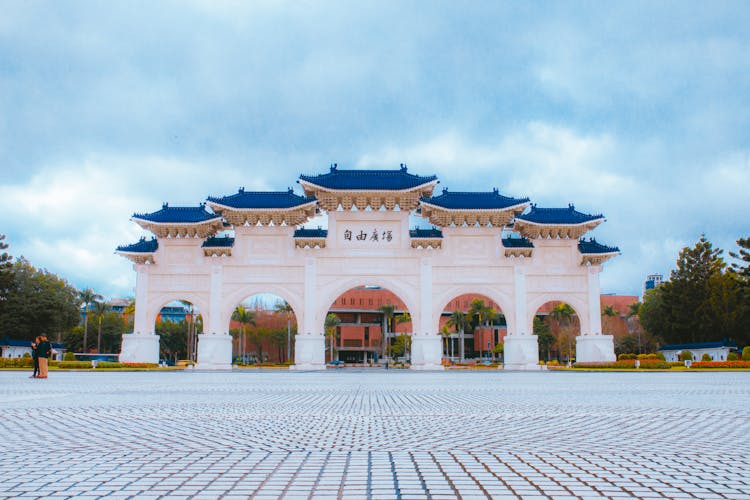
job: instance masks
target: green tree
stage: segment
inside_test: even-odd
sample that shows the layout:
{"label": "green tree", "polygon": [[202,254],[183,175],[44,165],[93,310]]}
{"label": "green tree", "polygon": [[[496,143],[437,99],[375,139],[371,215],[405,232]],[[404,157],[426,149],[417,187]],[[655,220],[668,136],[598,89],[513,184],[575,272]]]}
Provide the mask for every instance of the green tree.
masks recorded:
{"label": "green tree", "polygon": [[293,315],[293,310],[291,306],[286,300],[279,302],[275,305],[274,312],[276,314],[282,314],[286,317],[287,323],[287,338],[285,343],[287,348],[286,357],[287,362],[291,360],[292,356],[291,350],[292,346],[291,337],[291,319]]}
{"label": "green tree", "polygon": [[395,337],[393,346],[391,348],[391,352],[394,357],[405,357],[410,350],[411,346],[411,336],[404,334],[400,334]]}
{"label": "green tree", "polygon": [[742,361],[750,361],[750,346],[745,346],[742,351],[741,357]]}
{"label": "green tree", "polygon": [[730,256],[740,261],[732,263],[731,266],[732,270],[738,275],[742,277],[746,280],[750,280],[750,237],[746,238],[741,238],[736,241],[739,248],[738,252],[729,252]]}
{"label": "green tree", "polygon": [[83,340],[82,345],[82,352],[87,353],[88,351],[88,318],[89,306],[94,302],[103,300],[103,297],[95,292],[91,288],[87,288],[79,292],[79,298],[80,302],[83,306],[83,312],[84,316],[83,320],[84,324]]}
{"label": "green tree", "polygon": [[713,248],[710,242],[703,235],[692,248],[686,247],[680,252],[676,269],[671,272],[670,281],[647,293],[639,313],[641,323],[647,332],[660,338],[669,344],[717,341],[726,338],[742,343],[750,339],[750,326],[747,314],[745,288],[741,275],[732,270],[725,270],[726,265],[721,257],[722,250]]}
{"label": "green tree", "polygon": [[639,343],[638,339],[632,335],[627,335],[618,339],[615,346],[615,352],[617,355],[622,354],[634,354],[640,350]]}
{"label": "green tree", "polygon": [[451,334],[446,323],[440,330],[440,334],[443,339],[444,343],[444,357],[447,358],[450,356],[449,351],[449,340]]}
{"label": "green tree", "polygon": [[324,325],[326,336],[329,338],[330,342],[331,362],[336,359],[335,354],[335,345],[338,335],[338,326],[341,322],[340,318],[334,313],[327,313],[325,320],[325,325]]}
{"label": "green tree", "polygon": [[93,303],[93,307],[92,312],[97,321],[97,353],[101,353],[102,329],[102,320],[105,313],[108,312],[108,307],[105,301],[97,301]]}
{"label": "green tree", "polygon": [[552,334],[550,325],[543,317],[535,316],[533,322],[533,333],[537,336],[540,354],[544,355],[544,361],[549,361],[551,357],[551,351],[556,342],[556,337]]}
{"label": "green tree", "polygon": [[602,309],[601,314],[604,323],[603,328],[606,333],[611,333],[610,324],[611,318],[619,316],[619,312],[611,305],[607,305]]}
{"label": "green tree", "polygon": [[465,348],[464,333],[468,323],[466,315],[461,310],[454,310],[446,324],[448,326],[454,327],[459,336],[459,360],[463,363],[465,355]]}
{"label": "green tree", "polygon": [[243,362],[246,362],[245,358],[246,354],[246,327],[249,325],[256,326],[255,319],[256,313],[246,308],[242,305],[239,305],[232,314],[232,319],[240,323],[238,349],[239,355]]}
{"label": "green tree", "polygon": [[36,269],[30,262],[22,257],[13,262],[11,266],[2,270],[9,282],[5,299],[0,301],[0,322],[2,333],[12,339],[29,340],[40,334],[61,340],[64,333],[80,322],[80,313],[77,300],[77,290],[61,278],[43,269]]}
{"label": "green tree", "polygon": [[6,299],[12,283],[12,277],[11,270],[13,266],[12,256],[10,256],[5,250],[10,246],[4,241],[6,237],[4,234],[0,234],[0,254],[0,304]]}
{"label": "green tree", "polygon": [[567,342],[566,344],[560,343],[559,345],[561,353],[564,347],[566,347],[566,357],[569,362],[572,356],[571,338],[570,340],[572,320],[575,315],[575,311],[568,303],[558,303],[552,310],[549,316],[559,324]]}

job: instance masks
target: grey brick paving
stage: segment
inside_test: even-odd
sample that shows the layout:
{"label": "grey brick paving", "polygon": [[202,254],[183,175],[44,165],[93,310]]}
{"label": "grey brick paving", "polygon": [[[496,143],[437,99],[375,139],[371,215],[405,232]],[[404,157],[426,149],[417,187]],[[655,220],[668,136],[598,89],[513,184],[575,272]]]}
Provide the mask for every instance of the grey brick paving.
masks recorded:
{"label": "grey brick paving", "polygon": [[545,373],[463,372],[427,373],[339,370],[323,373],[270,372],[214,373],[52,373],[49,380],[31,380],[22,372],[0,372],[0,498],[215,498],[362,499],[539,498],[570,499],[618,498],[750,499],[750,453],[746,452],[750,427],[750,373]]}

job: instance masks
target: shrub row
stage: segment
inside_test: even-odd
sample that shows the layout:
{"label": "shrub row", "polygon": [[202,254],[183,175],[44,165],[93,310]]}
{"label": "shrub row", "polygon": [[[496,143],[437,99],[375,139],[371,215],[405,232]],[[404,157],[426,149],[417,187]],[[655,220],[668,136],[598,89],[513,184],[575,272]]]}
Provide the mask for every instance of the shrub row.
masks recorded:
{"label": "shrub row", "polygon": [[743,368],[745,369],[750,368],[750,361],[720,361],[706,362],[700,361],[702,362],[694,362],[691,364],[691,368],[700,369],[710,369]]}
{"label": "shrub row", "polygon": [[28,357],[16,358],[0,358],[0,368],[33,368],[33,360],[29,355]]}
{"label": "shrub row", "polygon": [[159,365],[155,363],[129,363],[111,362],[101,361],[97,363],[97,369],[125,368],[158,368]]}
{"label": "shrub row", "polygon": [[[632,359],[626,359],[613,362],[579,362],[572,365],[576,368],[597,369],[636,369],[636,360]],[[657,359],[645,359],[640,361],[640,369],[670,369],[671,365],[664,361]]]}
{"label": "shrub row", "polygon": [[618,360],[637,360],[635,359],[642,360],[658,360],[665,361],[664,353],[658,353],[642,354],[626,353],[618,355]]}
{"label": "shrub row", "polygon": [[92,368],[92,363],[89,361],[54,361],[50,362],[50,366],[59,368],[64,369],[88,369]]}

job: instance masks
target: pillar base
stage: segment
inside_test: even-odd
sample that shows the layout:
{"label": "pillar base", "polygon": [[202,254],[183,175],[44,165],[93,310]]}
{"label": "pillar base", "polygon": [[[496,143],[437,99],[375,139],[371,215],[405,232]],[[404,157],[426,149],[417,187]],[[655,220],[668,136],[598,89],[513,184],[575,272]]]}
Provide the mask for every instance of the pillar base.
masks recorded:
{"label": "pillar base", "polygon": [[225,333],[221,334],[213,334],[207,333],[198,335],[198,341],[197,364],[195,368],[201,370],[231,370],[232,352],[232,340],[231,336]]}
{"label": "pillar base", "polygon": [[504,338],[504,358],[505,362],[504,367],[505,370],[512,370],[531,371],[542,370],[539,364],[538,347],[538,340],[536,335],[509,335]]}
{"label": "pillar base", "polygon": [[437,371],[444,370],[442,363],[441,337],[438,335],[412,335],[411,358],[411,369],[421,371]]}
{"label": "pillar base", "polygon": [[122,334],[122,340],[121,351],[119,357],[119,362],[124,363],[150,363],[157,364],[159,361],[159,342],[160,336],[152,333],[146,334],[136,333]]}
{"label": "pillar base", "polygon": [[295,364],[290,366],[290,370],[309,371],[321,371],[326,369],[325,356],[325,338],[321,335],[306,334],[302,335],[298,334],[295,338]]}
{"label": "pillar base", "polygon": [[584,335],[576,337],[576,362],[611,362],[616,361],[616,357],[614,351],[613,335],[607,335],[596,334],[592,335]]}

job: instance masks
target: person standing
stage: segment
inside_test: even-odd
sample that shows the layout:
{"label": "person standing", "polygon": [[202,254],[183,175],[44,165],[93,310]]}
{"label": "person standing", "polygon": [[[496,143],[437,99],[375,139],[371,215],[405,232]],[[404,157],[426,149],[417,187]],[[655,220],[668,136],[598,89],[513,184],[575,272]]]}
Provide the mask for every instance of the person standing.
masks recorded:
{"label": "person standing", "polygon": [[51,353],[51,345],[46,336],[40,336],[40,342],[37,347],[37,355],[39,363],[39,374],[36,378],[48,378],[48,359]]}
{"label": "person standing", "polygon": [[34,370],[33,375],[29,378],[36,378],[39,373],[39,362],[38,358],[37,351],[38,346],[41,341],[38,335],[31,343],[31,355],[33,360]]}

